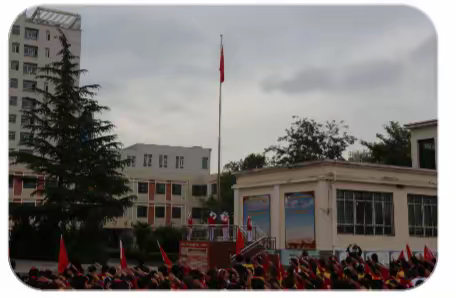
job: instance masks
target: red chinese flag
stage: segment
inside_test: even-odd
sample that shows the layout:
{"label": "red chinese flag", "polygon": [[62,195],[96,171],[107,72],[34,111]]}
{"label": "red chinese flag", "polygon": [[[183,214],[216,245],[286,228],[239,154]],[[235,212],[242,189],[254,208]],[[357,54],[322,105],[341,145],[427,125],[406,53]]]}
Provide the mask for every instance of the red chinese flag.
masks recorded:
{"label": "red chinese flag", "polygon": [[167,256],[165,252],[161,247],[158,241],[157,242],[158,246],[160,250],[162,257],[163,260],[166,266],[170,267],[172,266],[172,262],[170,260]]}
{"label": "red chinese flag", "polygon": [[401,259],[405,260],[405,258],[403,250],[402,250],[398,258],[398,260],[402,260]]}
{"label": "red chinese flag", "polygon": [[433,257],[434,259],[435,257],[432,252],[432,251],[428,249],[426,245],[425,244],[424,251],[424,259],[428,261],[432,261]]}
{"label": "red chinese flag", "polygon": [[126,260],[125,253],[122,243],[121,239],[120,241],[120,257],[121,269],[126,269],[127,267],[127,262]]}
{"label": "red chinese flag", "polygon": [[378,267],[380,268],[381,273],[383,280],[388,280],[389,278],[389,270],[383,266]]}
{"label": "red chinese flag", "polygon": [[224,55],[223,46],[221,46],[221,50],[220,63],[220,69],[219,67],[220,73],[220,82],[223,83],[224,81]]}
{"label": "red chinese flag", "polygon": [[365,274],[373,275],[372,274],[372,273],[369,266],[367,262],[364,263],[365,269]]}
{"label": "red chinese flag", "polygon": [[410,261],[412,257],[412,253],[410,248],[408,244],[406,246],[407,256],[408,254],[408,258]]}
{"label": "red chinese flag", "polygon": [[243,235],[240,229],[238,227],[237,231],[236,244],[236,254],[239,255],[241,251],[244,247],[245,246],[244,243]]}
{"label": "red chinese flag", "polygon": [[69,263],[67,254],[63,238],[63,235],[61,235],[60,244],[59,256],[58,263],[58,273],[60,274],[64,272],[64,271],[67,267]]}

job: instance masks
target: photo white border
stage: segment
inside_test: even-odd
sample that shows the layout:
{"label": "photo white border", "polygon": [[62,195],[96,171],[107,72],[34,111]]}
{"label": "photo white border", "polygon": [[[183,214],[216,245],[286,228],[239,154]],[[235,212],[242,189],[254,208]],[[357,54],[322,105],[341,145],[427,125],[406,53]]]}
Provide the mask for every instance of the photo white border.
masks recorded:
{"label": "photo white border", "polygon": [[[409,291],[387,292],[383,291],[375,292],[358,291],[337,292],[338,296],[351,298],[355,295],[386,295],[408,297],[440,297],[450,296],[453,291],[452,284],[454,278],[451,274],[454,264],[454,231],[452,219],[452,211],[456,210],[455,203],[454,191],[451,187],[452,170],[451,165],[456,165],[456,160],[453,148],[455,134],[453,129],[456,125],[451,120],[456,109],[455,78],[454,72],[456,48],[454,40],[454,32],[451,28],[456,28],[456,18],[454,14],[454,2],[446,0],[409,0],[393,2],[389,1],[343,1],[339,0],[325,1],[304,1],[285,1],[290,4],[386,4],[409,5],[419,9],[431,19],[438,33],[438,81],[439,159],[439,181],[439,237],[438,241],[439,261],[432,278],[417,289]],[[19,297],[31,295],[35,297],[60,297],[68,295],[82,295],[77,291],[53,292],[36,291],[26,287],[18,281],[11,271],[8,260],[5,256],[8,254],[7,241],[2,241],[0,264],[2,286],[8,297]],[[11,2],[4,2],[2,12],[2,40],[1,57],[4,62],[8,60],[8,36],[11,25],[18,14],[25,8],[38,5],[32,1],[19,0]],[[1,88],[4,98],[0,102],[2,106],[2,131],[3,144],[8,144],[8,124],[7,120],[8,103],[6,99],[8,91],[7,83],[8,73],[7,63],[2,63],[2,81]],[[1,188],[5,193],[9,190],[7,186],[8,166],[8,148],[4,145],[1,149],[2,180],[0,178]],[[201,298],[215,295],[219,296],[230,297],[232,292],[223,291],[216,293],[187,291],[185,295]],[[307,291],[306,293],[289,291],[285,293],[290,296],[306,295],[317,296],[334,296],[334,291]],[[83,292],[88,296],[119,297],[127,293],[122,292],[107,291],[103,292]],[[194,1],[134,1],[138,4],[194,4]],[[0,229],[2,239],[7,239],[7,216],[8,208],[2,208],[4,215]],[[201,1],[197,4],[246,4],[244,1]],[[159,292],[154,291],[153,295],[167,297],[184,294],[180,291],[168,292]],[[100,0],[89,4],[125,4],[125,1],[106,1]],[[249,4],[286,4],[276,1],[249,1]],[[135,291],[127,294],[150,297],[151,293],[145,291]],[[255,295],[247,290],[246,292],[235,292],[236,296]],[[62,1],[52,1],[46,1],[46,4],[62,5]],[[86,1],[77,0],[70,4],[79,4],[88,5]],[[278,295],[273,292],[262,292],[261,295],[269,296]],[[4,196],[4,202],[8,202],[7,196]]]}

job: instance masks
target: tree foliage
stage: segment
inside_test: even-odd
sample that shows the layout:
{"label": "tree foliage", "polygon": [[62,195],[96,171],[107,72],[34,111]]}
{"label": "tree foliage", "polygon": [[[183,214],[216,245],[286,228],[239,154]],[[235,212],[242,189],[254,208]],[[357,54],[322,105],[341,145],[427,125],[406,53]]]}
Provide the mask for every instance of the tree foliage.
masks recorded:
{"label": "tree foliage", "polygon": [[263,168],[267,166],[267,162],[266,158],[264,154],[258,154],[252,153],[245,157],[245,158],[238,161],[232,161],[228,163],[224,166],[224,170],[226,171],[235,172],[243,171],[252,169],[256,169]]}
{"label": "tree foliage", "polygon": [[84,229],[100,229],[106,221],[122,215],[125,209],[131,205],[135,197],[127,195],[129,191],[128,181],[121,172],[127,161],[121,159],[120,151],[122,144],[116,140],[117,136],[111,133],[115,125],[107,121],[96,119],[97,115],[109,109],[105,106],[101,106],[93,97],[99,85],[78,86],[77,77],[87,71],[78,67],[77,58],[70,51],[71,46],[64,33],[60,31],[60,41],[62,48],[58,54],[61,59],[38,69],[37,77],[54,86],[54,93],[38,88],[34,90],[42,97],[43,101],[35,101],[31,110],[23,110],[23,115],[29,120],[25,127],[30,130],[30,137],[24,142],[30,152],[11,152],[15,164],[22,164],[36,173],[43,175],[46,182],[43,190],[35,191],[34,196],[40,191],[44,199],[43,204],[34,208],[10,208],[10,215],[14,217],[33,218],[36,225],[49,224],[63,230],[72,224]]}
{"label": "tree foliage", "polygon": [[265,153],[272,153],[272,165],[283,166],[290,165],[302,162],[327,159],[336,160],[344,160],[342,155],[348,146],[354,144],[356,138],[350,135],[345,131],[349,127],[342,122],[328,121],[324,124],[318,123],[314,120],[306,118],[300,118],[297,116],[293,116],[294,121],[289,129],[286,129],[286,135],[278,138],[279,144],[271,146],[265,149]]}
{"label": "tree foliage", "polygon": [[390,121],[388,125],[385,125],[386,135],[379,133],[375,134],[379,141],[377,142],[373,142],[361,141],[361,144],[367,148],[370,159],[371,162],[376,163],[400,166],[405,166],[409,167],[412,165],[411,156],[411,147],[410,134],[409,130],[402,126],[397,121]]}

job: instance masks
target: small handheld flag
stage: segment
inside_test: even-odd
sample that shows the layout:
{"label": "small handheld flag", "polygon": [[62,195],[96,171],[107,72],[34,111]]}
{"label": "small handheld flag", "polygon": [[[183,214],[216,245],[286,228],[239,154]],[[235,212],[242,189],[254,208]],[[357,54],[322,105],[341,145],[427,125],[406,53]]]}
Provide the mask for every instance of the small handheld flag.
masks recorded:
{"label": "small handheld flag", "polygon": [[127,267],[127,262],[126,260],[125,253],[122,243],[121,239],[120,241],[120,257],[121,269],[126,269]]}
{"label": "small handheld flag", "polygon": [[168,257],[165,252],[161,247],[157,239],[157,243],[161,253],[163,261],[164,261],[165,265],[169,266],[170,268],[172,265],[172,263]]}
{"label": "small handheld flag", "polygon": [[411,260],[412,256],[413,256],[410,248],[408,244],[406,246],[407,255],[409,260]]}
{"label": "small handheld flag", "polygon": [[69,263],[67,254],[63,238],[63,235],[61,235],[60,242],[60,246],[58,264],[58,273],[63,273],[67,267]]}
{"label": "small handheld flag", "polygon": [[426,245],[425,244],[424,251],[424,259],[428,261],[432,261],[433,257],[434,259],[435,257],[432,252],[432,251],[428,249]]}
{"label": "small handheld flag", "polygon": [[224,56],[223,45],[221,45],[221,49],[220,64],[220,83],[223,83],[224,81]]}

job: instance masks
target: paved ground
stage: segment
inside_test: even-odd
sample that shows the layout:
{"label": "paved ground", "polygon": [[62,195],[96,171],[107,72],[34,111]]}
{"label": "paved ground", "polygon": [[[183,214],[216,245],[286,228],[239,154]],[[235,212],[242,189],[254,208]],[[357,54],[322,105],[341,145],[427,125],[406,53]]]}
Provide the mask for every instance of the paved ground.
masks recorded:
{"label": "paved ground", "polygon": [[[26,260],[18,259],[14,259],[16,263],[16,269],[15,271],[19,273],[28,273],[28,272],[32,266],[36,267],[40,270],[47,270],[56,271],[57,269],[57,262],[43,261]],[[108,261],[108,265],[115,266],[120,266],[120,261],[115,259],[113,259]],[[83,269],[87,269],[90,264],[83,264]],[[128,266],[133,267],[137,265],[136,263],[129,263]],[[154,270],[158,269],[154,266],[148,266],[150,269]]]}

